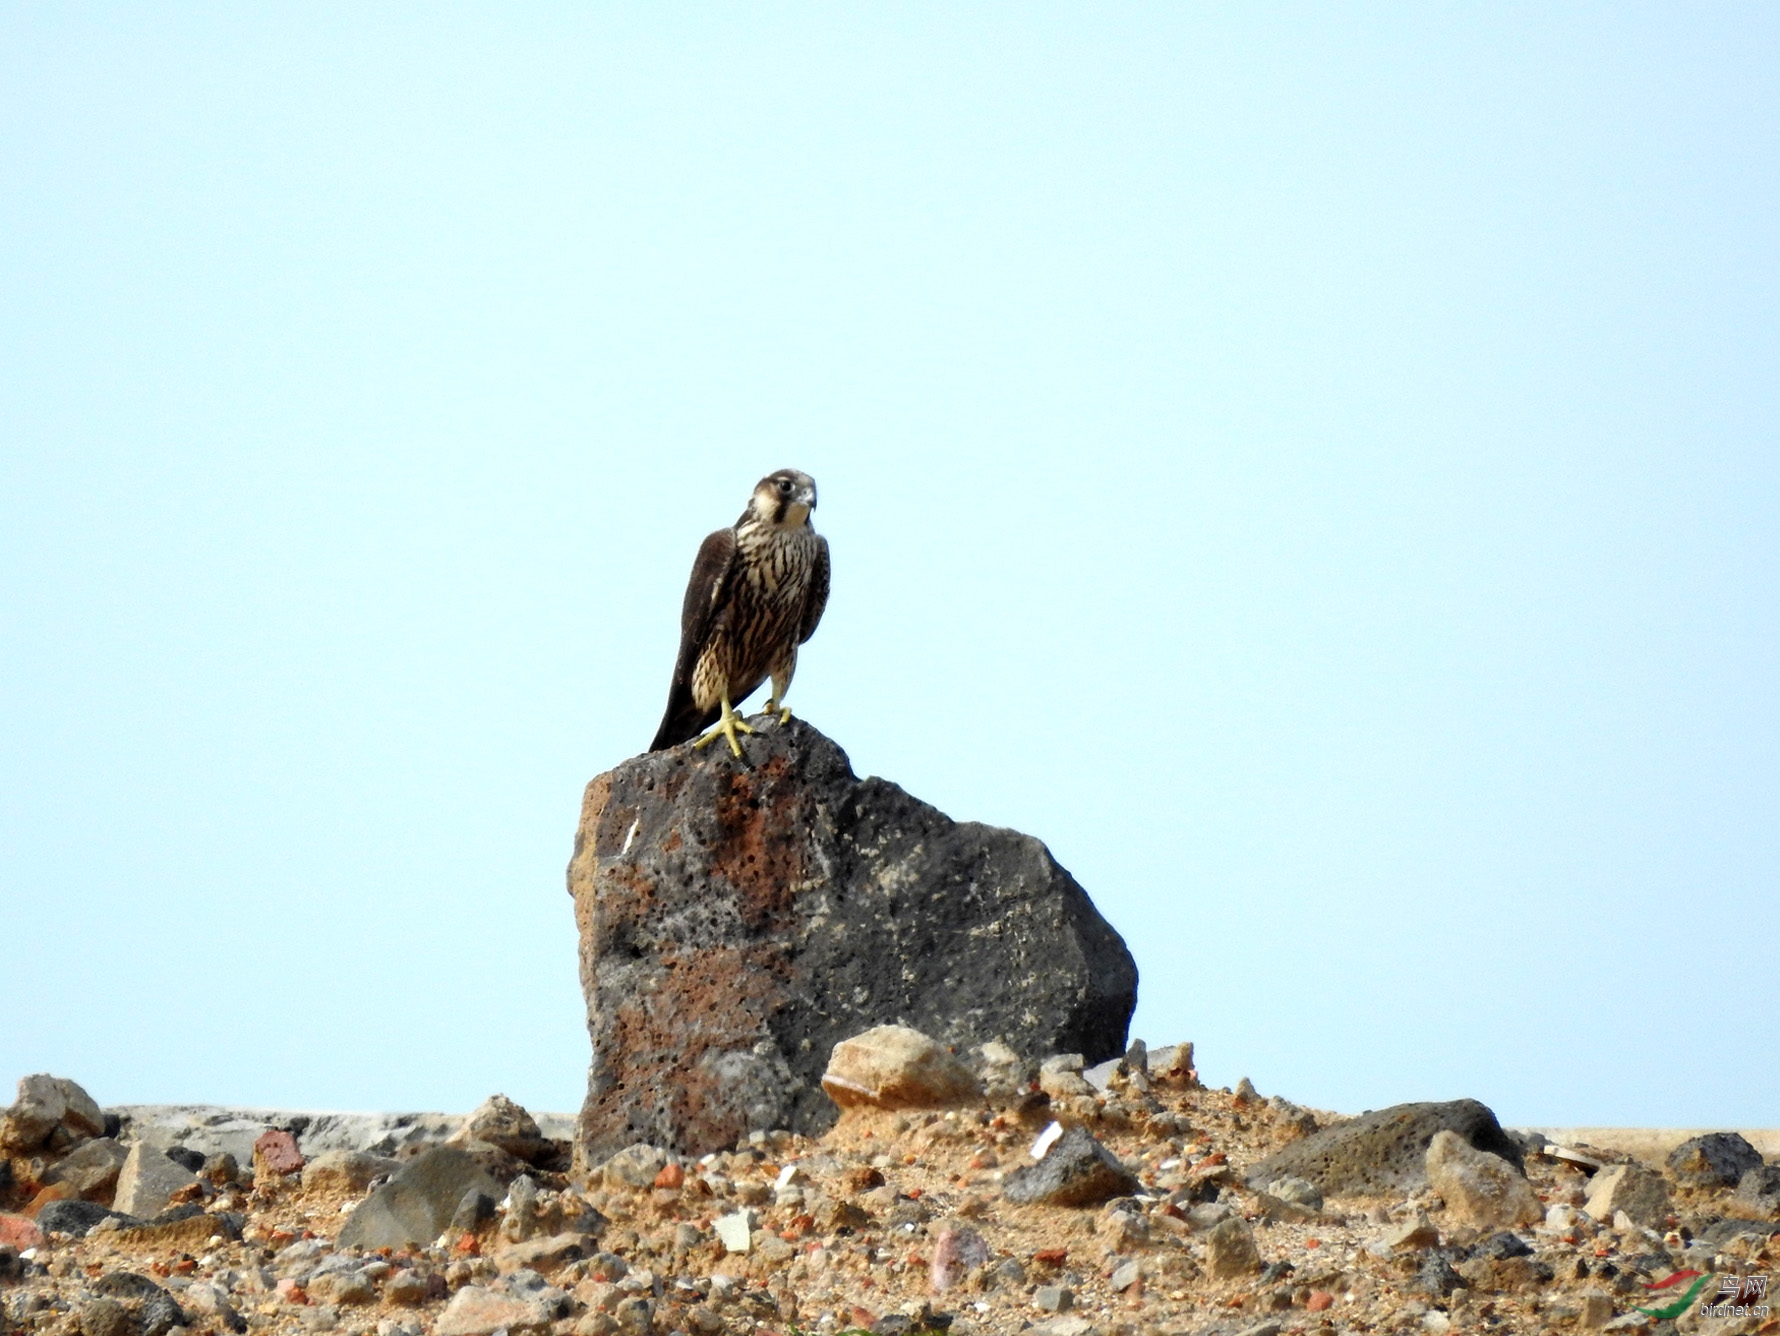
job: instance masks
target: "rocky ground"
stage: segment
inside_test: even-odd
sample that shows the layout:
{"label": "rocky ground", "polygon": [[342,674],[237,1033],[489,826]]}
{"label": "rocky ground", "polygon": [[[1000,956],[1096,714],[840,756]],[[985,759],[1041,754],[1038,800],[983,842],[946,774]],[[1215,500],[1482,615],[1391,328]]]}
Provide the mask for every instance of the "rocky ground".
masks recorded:
{"label": "rocky ground", "polygon": [[[262,1130],[245,1155],[195,1149],[202,1138],[98,1109],[73,1082],[28,1077],[0,1129],[0,1330],[109,1336],[336,1331],[394,1336],[553,1333],[622,1336],[835,1332],[1146,1336],[1150,1333],[1542,1332],[1599,1327],[1735,1333],[1780,1331],[1752,1291],[1742,1314],[1702,1318],[1701,1305],[1780,1267],[1780,1172],[1734,1134],[1695,1139],[1659,1166],[1501,1131],[1476,1103],[1406,1106],[1346,1122],[1252,1091],[1202,1088],[1185,1044],[1084,1070],[1066,1055],[1036,1070],[996,1044],[970,1055],[972,1070],[913,1032],[883,1030],[836,1058],[824,1083],[846,1114],[821,1138],[755,1131],[730,1150],[695,1158],[635,1145],[572,1181],[570,1147],[498,1097],[455,1128],[416,1120],[368,1145],[327,1147],[317,1124]],[[1675,1320],[1645,1316],[1689,1293],[1698,1276],[1653,1288],[1689,1270],[1706,1279]]]}

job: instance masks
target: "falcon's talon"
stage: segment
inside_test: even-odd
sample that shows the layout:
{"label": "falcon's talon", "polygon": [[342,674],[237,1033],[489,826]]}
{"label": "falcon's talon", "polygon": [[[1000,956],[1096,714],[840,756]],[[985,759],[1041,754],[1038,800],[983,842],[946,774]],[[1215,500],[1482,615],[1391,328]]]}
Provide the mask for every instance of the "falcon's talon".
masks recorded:
{"label": "falcon's talon", "polygon": [[722,701],[722,714],[718,723],[694,743],[694,749],[700,749],[717,737],[724,736],[734,756],[739,759],[743,754],[735,733],[753,734],[757,731],[735,712],[725,695]]}
{"label": "falcon's talon", "polygon": [[788,706],[783,706],[777,698],[770,698],[764,703],[763,712],[768,715],[778,713],[778,721],[781,726],[788,724],[791,718],[791,712]]}

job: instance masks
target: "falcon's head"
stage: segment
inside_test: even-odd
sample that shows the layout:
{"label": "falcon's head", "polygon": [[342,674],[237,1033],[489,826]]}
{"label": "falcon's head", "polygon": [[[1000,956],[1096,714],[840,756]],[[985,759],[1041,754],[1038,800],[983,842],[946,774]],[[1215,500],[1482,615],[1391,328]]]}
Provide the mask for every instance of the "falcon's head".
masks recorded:
{"label": "falcon's head", "polygon": [[808,523],[810,513],[817,505],[816,483],[809,475],[793,469],[782,469],[768,475],[757,484],[750,501],[751,517],[761,523],[794,527]]}

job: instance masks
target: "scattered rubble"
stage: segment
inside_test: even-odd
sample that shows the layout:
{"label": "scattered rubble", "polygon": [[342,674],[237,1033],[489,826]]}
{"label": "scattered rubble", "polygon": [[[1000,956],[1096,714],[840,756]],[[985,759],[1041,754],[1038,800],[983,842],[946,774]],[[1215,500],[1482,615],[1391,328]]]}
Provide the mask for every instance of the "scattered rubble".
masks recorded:
{"label": "scattered rubble", "polygon": [[[1048,1054],[989,1054],[1001,1076],[951,1108],[855,1106],[819,1139],[769,1128],[699,1156],[639,1143],[574,1176],[565,1126],[501,1100],[386,1150],[309,1143],[304,1128],[260,1126],[242,1156],[145,1133],[153,1124],[102,1115],[42,1126],[30,1107],[16,1123],[37,1145],[8,1151],[0,1218],[0,1332],[77,1336],[295,1336],[319,1331],[368,1336],[834,1336],[862,1330],[882,1336],[1306,1336],[1339,1333],[1536,1333],[1647,1328],[1645,1313],[1683,1292],[1660,1282],[1691,1269],[1724,1283],[1780,1270],[1780,1223],[1765,1209],[1780,1168],[1746,1164],[1731,1189],[1727,1159],[1703,1181],[1692,1151],[1662,1168],[1532,1141],[1523,1155],[1480,1104],[1420,1105],[1344,1121],[1276,1099],[1200,1087],[1187,1047],[1124,1056],[1089,1082],[1079,1062],[1052,1065],[1090,1086],[1054,1098],[1032,1088]],[[100,1144],[110,1121],[115,1147],[145,1165],[186,1175],[163,1206],[140,1218],[113,1210],[121,1182],[77,1171],[116,1157]],[[301,1169],[239,1168],[266,1130],[287,1132]],[[1725,1336],[1780,1330],[1771,1317],[1687,1318],[1676,1329]],[[1516,1155],[1489,1149],[1493,1129]],[[33,1085],[31,1108],[53,1107]]]}

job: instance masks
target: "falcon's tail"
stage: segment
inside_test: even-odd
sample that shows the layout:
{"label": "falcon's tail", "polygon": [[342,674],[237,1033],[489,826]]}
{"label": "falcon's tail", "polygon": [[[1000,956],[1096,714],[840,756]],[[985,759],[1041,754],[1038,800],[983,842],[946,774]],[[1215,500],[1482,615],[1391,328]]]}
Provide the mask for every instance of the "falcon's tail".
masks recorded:
{"label": "falcon's tail", "polygon": [[690,690],[679,688],[672,692],[663,718],[649,750],[653,752],[663,750],[692,739],[716,722],[720,715],[720,709],[700,710],[693,701]]}

